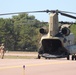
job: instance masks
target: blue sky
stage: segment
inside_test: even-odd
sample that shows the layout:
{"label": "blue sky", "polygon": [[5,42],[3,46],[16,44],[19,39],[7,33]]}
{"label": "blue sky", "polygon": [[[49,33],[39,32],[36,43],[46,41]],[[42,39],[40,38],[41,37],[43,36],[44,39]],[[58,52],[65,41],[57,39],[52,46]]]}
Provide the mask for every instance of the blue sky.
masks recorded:
{"label": "blue sky", "polygon": [[[76,12],[76,0],[0,0],[0,13],[4,13],[19,12],[33,11],[38,10],[44,10],[49,9],[50,10],[54,10],[59,9],[57,10],[67,11]],[[39,20],[44,21],[48,21],[49,19],[49,14],[45,13],[33,13],[35,14],[30,14],[28,15],[33,15]],[[59,20],[68,21],[76,21],[73,19],[67,18],[59,15]],[[9,16],[0,16],[1,17],[6,18],[7,17],[11,17]]]}

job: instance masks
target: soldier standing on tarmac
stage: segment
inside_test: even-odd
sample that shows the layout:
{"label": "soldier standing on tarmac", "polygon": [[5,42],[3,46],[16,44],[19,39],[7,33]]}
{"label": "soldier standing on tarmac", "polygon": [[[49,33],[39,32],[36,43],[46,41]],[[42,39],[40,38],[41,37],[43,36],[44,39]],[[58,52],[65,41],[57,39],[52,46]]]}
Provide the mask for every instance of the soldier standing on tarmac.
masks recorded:
{"label": "soldier standing on tarmac", "polygon": [[3,42],[0,47],[1,59],[5,58],[4,57],[5,49]]}

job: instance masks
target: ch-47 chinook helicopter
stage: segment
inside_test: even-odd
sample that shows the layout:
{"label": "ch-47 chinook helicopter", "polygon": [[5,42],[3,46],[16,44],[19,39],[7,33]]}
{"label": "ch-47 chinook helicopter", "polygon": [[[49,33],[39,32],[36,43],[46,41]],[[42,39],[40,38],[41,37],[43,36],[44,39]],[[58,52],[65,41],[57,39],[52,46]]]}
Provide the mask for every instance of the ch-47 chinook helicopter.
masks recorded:
{"label": "ch-47 chinook helicopter", "polygon": [[42,28],[39,30],[40,32],[43,36],[41,38],[40,43],[41,45],[39,49],[38,56],[39,60],[41,57],[48,58],[60,58],[67,57],[67,61],[68,60],[70,59],[70,55],[72,55],[72,60],[74,60],[75,59],[76,61],[76,54],[75,56],[76,52],[76,47],[74,39],[74,35],[75,34],[71,33],[70,28],[70,24],[74,24],[70,22],[59,22],[63,25],[59,26],[58,18],[58,14],[62,14],[61,15],[75,19],[76,19],[76,17],[68,14],[67,15],[65,11],[65,14],[63,10],[63,12],[61,11],[56,10],[55,12],[55,10],[51,10],[51,11],[50,10],[46,10],[46,12],[50,12],[49,28],[47,29],[49,29],[47,33],[46,29]]}
{"label": "ch-47 chinook helicopter", "polygon": [[43,36],[41,38],[40,43],[40,47],[38,51],[38,56],[39,60],[41,57],[48,58],[62,58],[66,57],[68,61],[70,59],[70,55],[72,55],[72,60],[74,60],[75,59],[76,61],[76,45],[75,44],[73,32],[72,34],[69,27],[71,26],[69,25],[74,23],[68,22],[59,22],[63,25],[59,26],[58,18],[58,14],[60,14],[67,17],[71,18],[76,19],[76,17],[68,14],[66,13],[76,14],[76,13],[64,11],[54,10],[45,10],[43,11],[37,11],[23,12],[10,13],[0,14],[1,15],[9,15],[13,14],[28,13],[41,13],[45,12],[50,14],[49,26],[48,30],[49,29],[47,33],[46,29],[42,28],[39,30],[40,32]]}

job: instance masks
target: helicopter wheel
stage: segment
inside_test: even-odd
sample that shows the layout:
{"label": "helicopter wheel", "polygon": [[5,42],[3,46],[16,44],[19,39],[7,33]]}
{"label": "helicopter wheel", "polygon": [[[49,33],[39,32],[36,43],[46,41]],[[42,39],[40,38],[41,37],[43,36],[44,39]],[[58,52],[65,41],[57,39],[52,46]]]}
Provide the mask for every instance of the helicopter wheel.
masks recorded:
{"label": "helicopter wheel", "polygon": [[76,59],[76,54],[75,56],[75,61]]}
{"label": "helicopter wheel", "polygon": [[42,58],[41,57],[38,53],[38,59]]}
{"label": "helicopter wheel", "polygon": [[70,60],[70,56],[68,54],[67,56],[67,60]]}
{"label": "helicopter wheel", "polygon": [[72,60],[74,60],[75,56],[73,54],[72,56]]}

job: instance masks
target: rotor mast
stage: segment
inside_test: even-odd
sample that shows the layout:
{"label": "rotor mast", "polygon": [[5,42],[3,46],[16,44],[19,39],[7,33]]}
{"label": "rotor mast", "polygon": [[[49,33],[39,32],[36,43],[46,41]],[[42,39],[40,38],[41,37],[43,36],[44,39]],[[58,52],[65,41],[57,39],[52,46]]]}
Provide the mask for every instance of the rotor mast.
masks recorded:
{"label": "rotor mast", "polygon": [[56,13],[50,13],[50,17],[49,24],[49,31],[48,35],[52,37],[54,37],[58,32],[58,13],[54,12]]}

